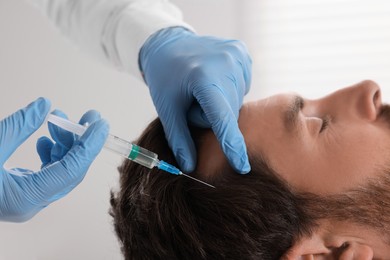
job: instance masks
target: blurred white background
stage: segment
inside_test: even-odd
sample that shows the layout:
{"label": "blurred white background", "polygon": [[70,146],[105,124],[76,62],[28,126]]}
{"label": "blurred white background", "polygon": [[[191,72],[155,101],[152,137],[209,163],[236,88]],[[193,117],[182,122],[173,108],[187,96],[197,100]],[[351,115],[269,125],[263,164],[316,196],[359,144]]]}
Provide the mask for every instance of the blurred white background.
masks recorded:
{"label": "blurred white background", "polygon": [[[246,100],[257,99],[280,91],[296,91],[312,99],[336,89],[367,78],[376,80],[382,87],[385,101],[390,99],[390,4],[384,0],[363,1],[353,0],[297,0],[293,1],[283,0],[173,0],[183,11],[185,20],[195,27],[198,33],[243,40],[248,46],[253,59],[253,77],[251,91]],[[0,84],[2,92],[0,96],[0,118],[7,116],[40,96],[44,96],[52,100],[52,108],[62,109],[74,122],[86,111],[93,108],[101,112],[111,125],[111,133],[130,140],[135,139],[156,114],[145,85],[131,76],[118,72],[89,58],[66,39],[26,0],[0,0]],[[108,215],[109,203],[109,191],[117,186],[117,169],[121,159],[104,150],[97,158],[83,182],[67,196],[44,210],[29,222],[20,224],[0,223],[0,260],[42,259],[123,259]],[[5,166],[40,169],[39,157],[35,152],[35,142],[39,136],[48,134],[45,125],[15,153]]]}

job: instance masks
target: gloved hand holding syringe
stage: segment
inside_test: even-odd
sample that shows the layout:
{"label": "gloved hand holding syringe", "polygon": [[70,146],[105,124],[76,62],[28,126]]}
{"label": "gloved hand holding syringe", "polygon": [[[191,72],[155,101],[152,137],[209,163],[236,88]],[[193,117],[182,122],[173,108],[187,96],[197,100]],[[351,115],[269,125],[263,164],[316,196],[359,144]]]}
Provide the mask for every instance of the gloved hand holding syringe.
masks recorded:
{"label": "gloved hand holding syringe", "polygon": [[[113,135],[109,134],[105,144],[104,143],[104,148],[108,149],[126,158],[151,169],[157,166],[157,168],[175,175],[182,175],[197,181],[210,187],[215,188],[214,186],[193,177],[183,173],[177,168],[163,161],[158,159],[158,155],[146,149],[131,143],[125,140]],[[61,117],[57,116],[53,114],[48,114],[47,121],[63,129],[73,133],[81,137],[88,127],[70,121]]]}

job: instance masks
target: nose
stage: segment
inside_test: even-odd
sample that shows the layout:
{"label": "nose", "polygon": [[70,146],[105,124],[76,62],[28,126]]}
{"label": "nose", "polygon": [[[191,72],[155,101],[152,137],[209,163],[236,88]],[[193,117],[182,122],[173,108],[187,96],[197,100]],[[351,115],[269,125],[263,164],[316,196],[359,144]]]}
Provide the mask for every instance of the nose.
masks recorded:
{"label": "nose", "polygon": [[[381,93],[380,88],[377,83],[371,80],[365,80],[350,87],[345,88],[335,92],[329,96],[330,102],[332,103],[331,106],[338,110],[342,110],[352,116],[359,117],[357,118],[372,121],[376,120],[380,110],[382,102],[381,99]],[[337,111],[340,113],[341,111]]]}

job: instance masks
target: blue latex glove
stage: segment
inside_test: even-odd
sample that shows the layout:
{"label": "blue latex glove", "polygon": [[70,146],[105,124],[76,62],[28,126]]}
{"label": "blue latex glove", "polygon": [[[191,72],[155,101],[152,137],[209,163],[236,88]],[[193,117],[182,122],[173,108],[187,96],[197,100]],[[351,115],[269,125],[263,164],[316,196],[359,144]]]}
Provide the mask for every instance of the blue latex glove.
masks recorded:
{"label": "blue latex glove", "polygon": [[22,143],[36,130],[42,125],[50,108],[50,102],[44,98],[40,98],[25,108],[18,111],[0,122],[1,135],[0,140],[0,183],[0,220],[6,221],[19,222],[25,221],[31,218],[50,203],[64,196],[80,183],[84,177],[89,167],[103,146],[108,133],[108,123],[100,118],[97,113],[88,113],[82,118],[81,123],[90,122],[91,125],[82,137],[75,139],[73,135],[65,131],[49,125],[55,144],[46,137],[40,138],[37,144],[37,149],[43,164],[41,170],[35,172],[30,170],[17,168],[8,170],[3,168],[3,164]]}
{"label": "blue latex glove", "polygon": [[220,143],[222,149],[233,168],[240,173],[248,173],[250,169],[244,139],[238,127],[238,114],[243,102],[244,95],[249,91],[251,78],[251,60],[244,44],[239,41],[222,39],[211,37],[201,37],[181,27],[174,27],[162,30],[151,36],[142,47],[140,54],[140,66],[146,82],[149,87],[152,99],[162,122],[167,139],[182,170],[186,172],[192,172],[196,165],[196,150],[188,128],[188,122],[197,126],[212,129]]}

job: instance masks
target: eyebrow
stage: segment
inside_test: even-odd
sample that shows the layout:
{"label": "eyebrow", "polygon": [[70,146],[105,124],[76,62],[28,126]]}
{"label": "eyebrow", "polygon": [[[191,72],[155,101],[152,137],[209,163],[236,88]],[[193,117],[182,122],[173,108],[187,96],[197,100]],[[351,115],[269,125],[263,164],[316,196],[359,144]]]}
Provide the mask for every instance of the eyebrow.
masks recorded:
{"label": "eyebrow", "polygon": [[299,123],[298,125],[298,119],[299,113],[304,106],[304,100],[301,96],[295,95],[288,106],[288,108],[284,113],[284,124],[287,131],[291,133],[296,131],[297,130],[298,130]]}

